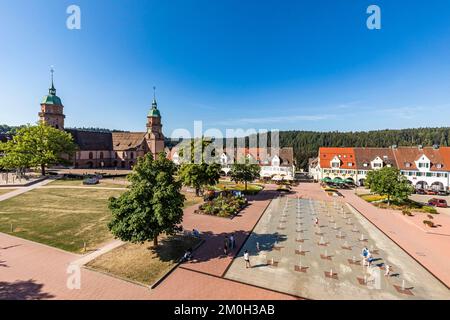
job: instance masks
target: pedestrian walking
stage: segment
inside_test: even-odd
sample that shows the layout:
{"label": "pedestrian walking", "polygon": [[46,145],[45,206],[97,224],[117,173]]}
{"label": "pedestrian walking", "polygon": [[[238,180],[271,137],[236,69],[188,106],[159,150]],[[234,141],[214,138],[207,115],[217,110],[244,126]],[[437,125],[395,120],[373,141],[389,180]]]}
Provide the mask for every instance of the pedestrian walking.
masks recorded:
{"label": "pedestrian walking", "polygon": [[383,275],[388,276],[390,275],[390,272],[391,266],[387,264],[385,266],[385,274]]}
{"label": "pedestrian walking", "polygon": [[256,247],[258,253],[260,251],[260,247],[259,242],[256,242]]}
{"label": "pedestrian walking", "polygon": [[318,226],[319,224],[319,220],[316,216],[315,221],[315,225]]}
{"label": "pedestrian walking", "polygon": [[235,239],[234,232],[232,235],[231,233],[230,240],[230,246],[231,250],[234,250],[236,244]]}
{"label": "pedestrian walking", "polygon": [[244,253],[244,257],[246,268],[251,268],[251,264],[250,263],[248,250],[245,250]]}

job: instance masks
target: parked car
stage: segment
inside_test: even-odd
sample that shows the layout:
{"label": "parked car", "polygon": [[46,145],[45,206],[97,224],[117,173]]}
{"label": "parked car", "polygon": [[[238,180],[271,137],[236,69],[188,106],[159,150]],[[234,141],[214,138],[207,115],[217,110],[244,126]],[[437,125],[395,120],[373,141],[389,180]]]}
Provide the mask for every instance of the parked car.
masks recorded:
{"label": "parked car", "polygon": [[416,194],[425,195],[426,193],[424,189],[417,189],[415,190]]}
{"label": "parked car", "polygon": [[436,195],[439,193],[435,190],[430,189],[426,191],[426,194],[429,195]]}
{"label": "parked car", "polygon": [[440,190],[438,193],[438,195],[445,196],[449,195],[448,194],[447,191],[443,190]]}
{"label": "parked car", "polygon": [[446,208],[447,208],[447,201],[443,199],[431,198],[428,202],[429,205],[437,207]]}
{"label": "parked car", "polygon": [[96,177],[88,177],[90,178],[86,178],[83,180],[83,184],[86,185],[94,185],[99,183],[99,179]]}

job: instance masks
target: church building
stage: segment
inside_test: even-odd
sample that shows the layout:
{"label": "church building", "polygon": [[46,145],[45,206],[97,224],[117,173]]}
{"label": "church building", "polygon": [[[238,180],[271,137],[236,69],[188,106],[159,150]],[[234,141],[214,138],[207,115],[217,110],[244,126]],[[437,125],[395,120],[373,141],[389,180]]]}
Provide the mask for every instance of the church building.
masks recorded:
{"label": "church building", "polygon": [[161,116],[154,93],[152,104],[147,116],[146,131],[138,132],[97,132],[74,129],[65,129],[64,124],[65,117],[64,112],[64,107],[60,98],[56,95],[56,91],[53,81],[53,69],[51,87],[48,94],[43,99],[41,103],[41,110],[38,114],[39,120],[55,128],[71,133],[78,149],[72,159],[74,168],[108,168],[131,169],[139,157],[141,157],[150,152],[156,157],[160,152],[165,151],[164,138],[162,130]]}

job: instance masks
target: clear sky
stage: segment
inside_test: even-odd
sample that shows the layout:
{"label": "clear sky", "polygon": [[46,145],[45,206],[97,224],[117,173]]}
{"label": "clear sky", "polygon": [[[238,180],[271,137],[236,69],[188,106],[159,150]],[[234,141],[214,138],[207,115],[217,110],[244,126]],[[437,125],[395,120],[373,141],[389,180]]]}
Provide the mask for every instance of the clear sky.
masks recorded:
{"label": "clear sky", "polygon": [[[48,92],[51,64],[55,69],[55,87],[65,106],[66,126],[91,126],[115,129],[144,131],[147,112],[151,103],[153,86],[157,86],[157,98],[167,136],[176,128],[192,129],[194,120],[202,120],[205,127],[319,130],[359,130],[450,125],[450,4],[449,0],[408,1],[402,0],[169,0],[138,1],[134,0],[46,0],[39,1],[17,0],[0,0],[0,123],[14,125],[36,122],[41,99]],[[371,31],[366,28],[366,8],[373,3],[379,5],[382,11],[382,30]],[[81,7],[81,30],[66,29],[67,8],[71,3]]]}

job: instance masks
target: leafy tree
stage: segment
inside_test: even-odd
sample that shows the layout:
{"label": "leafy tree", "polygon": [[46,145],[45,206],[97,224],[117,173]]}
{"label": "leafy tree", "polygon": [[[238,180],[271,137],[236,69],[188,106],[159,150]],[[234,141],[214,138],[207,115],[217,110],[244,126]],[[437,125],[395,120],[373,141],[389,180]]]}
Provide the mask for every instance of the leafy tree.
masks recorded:
{"label": "leafy tree", "polygon": [[184,185],[193,187],[196,191],[196,195],[199,196],[204,186],[216,184],[219,180],[221,167],[220,164],[215,163],[209,164],[204,163],[198,164],[190,163],[182,164],[178,172],[179,178]]}
{"label": "leafy tree", "polygon": [[243,182],[245,185],[245,191],[247,191],[247,183],[252,181],[260,177],[260,169],[259,165],[250,163],[250,162],[247,158],[244,163],[234,163],[232,166],[230,173],[231,179],[236,182]]}
{"label": "leafy tree", "polygon": [[[183,141],[179,146],[179,157],[183,158],[184,162],[195,163],[211,162],[212,161],[205,161],[205,154],[204,153],[207,149],[212,143],[213,140],[202,137],[202,138],[187,140]],[[189,155],[187,155],[185,160],[185,156],[189,151]],[[211,159],[206,159],[207,160]]]}
{"label": "leafy tree", "polygon": [[155,247],[158,243],[158,236],[163,233],[170,235],[176,233],[176,225],[182,222],[183,214],[183,209],[185,197],[181,192],[181,183],[174,178],[176,171],[176,167],[174,163],[166,158],[164,153],[159,154],[155,161],[150,153],[144,157],[139,159],[128,179],[132,183],[127,191],[117,198],[113,197],[109,199],[109,207],[112,213],[112,219],[109,223],[108,226],[113,235],[122,240],[134,243],[140,243],[153,240]]}
{"label": "leafy tree", "polygon": [[406,177],[403,176],[397,168],[389,167],[384,167],[383,169],[370,171],[368,173],[366,182],[372,192],[385,196],[387,196],[388,205],[390,205],[391,199],[406,200],[413,191],[413,187],[409,183]]}
{"label": "leafy tree", "polygon": [[42,175],[45,175],[47,166],[64,163],[69,163],[68,159],[74,152],[76,147],[73,141],[71,134],[54,128],[41,122],[37,125],[20,128],[14,136],[12,140],[0,144],[0,150],[4,155],[0,160],[0,166],[9,169],[13,169],[35,167],[40,167]]}

